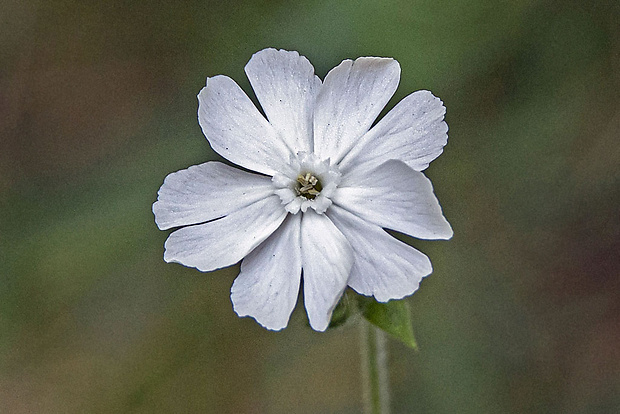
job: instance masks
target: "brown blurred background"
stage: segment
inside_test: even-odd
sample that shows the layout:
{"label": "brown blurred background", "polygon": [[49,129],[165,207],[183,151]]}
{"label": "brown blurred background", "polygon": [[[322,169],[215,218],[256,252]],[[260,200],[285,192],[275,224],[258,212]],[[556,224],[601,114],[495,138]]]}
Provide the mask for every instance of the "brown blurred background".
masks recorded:
{"label": "brown blurred background", "polygon": [[611,0],[577,1],[358,1],[148,2],[11,1],[0,0],[0,413],[360,413],[359,339],[354,325],[320,335],[311,331],[299,306],[286,330],[276,334],[234,314],[228,293],[238,267],[207,274],[162,261],[165,233],[157,230],[150,209],[166,173],[215,158],[196,123],[196,96],[208,75],[228,74],[250,91],[242,69],[253,53],[267,46],[297,50],[309,58],[321,77],[344,58],[390,56],[402,63],[401,85],[389,107],[414,90],[427,88],[446,102],[450,141],[443,155],[426,170],[456,234],[449,242],[410,241],[430,256],[436,271],[409,300],[421,351],[416,354],[394,341],[389,344],[393,413],[620,413],[620,3]]}

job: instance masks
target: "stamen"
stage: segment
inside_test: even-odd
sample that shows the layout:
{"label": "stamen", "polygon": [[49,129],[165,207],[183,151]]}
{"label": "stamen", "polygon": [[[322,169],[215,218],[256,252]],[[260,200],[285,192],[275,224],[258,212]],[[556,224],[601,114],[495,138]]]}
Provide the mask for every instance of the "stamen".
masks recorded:
{"label": "stamen", "polygon": [[319,180],[313,175],[309,172],[300,174],[297,178],[297,182],[300,186],[296,188],[296,192],[298,195],[310,200],[314,199],[318,195],[319,195],[322,189],[322,186]]}

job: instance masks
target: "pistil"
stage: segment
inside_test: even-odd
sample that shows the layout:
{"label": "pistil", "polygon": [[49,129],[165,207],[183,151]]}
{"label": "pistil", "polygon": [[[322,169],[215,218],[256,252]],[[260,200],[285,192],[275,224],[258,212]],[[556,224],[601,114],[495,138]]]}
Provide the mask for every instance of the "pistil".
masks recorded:
{"label": "pistil", "polygon": [[312,200],[318,195],[319,195],[322,189],[322,185],[320,181],[313,175],[309,172],[304,174],[300,174],[297,178],[297,182],[299,185],[296,189],[297,195],[301,196],[307,199]]}

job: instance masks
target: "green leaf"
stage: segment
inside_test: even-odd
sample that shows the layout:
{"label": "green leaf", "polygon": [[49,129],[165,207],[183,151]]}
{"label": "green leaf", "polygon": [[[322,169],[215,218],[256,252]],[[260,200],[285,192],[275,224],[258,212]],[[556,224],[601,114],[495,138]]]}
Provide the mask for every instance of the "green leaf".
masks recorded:
{"label": "green leaf", "polygon": [[402,342],[417,351],[418,347],[414,336],[409,306],[406,300],[392,300],[385,303],[377,302],[374,298],[358,295],[357,300],[360,311],[365,319],[376,326]]}

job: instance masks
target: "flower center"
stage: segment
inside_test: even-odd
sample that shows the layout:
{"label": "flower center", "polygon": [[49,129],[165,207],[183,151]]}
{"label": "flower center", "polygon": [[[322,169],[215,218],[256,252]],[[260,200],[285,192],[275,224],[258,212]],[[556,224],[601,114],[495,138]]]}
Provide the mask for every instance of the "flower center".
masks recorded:
{"label": "flower center", "polygon": [[320,193],[323,187],[320,181],[313,175],[309,172],[304,174],[300,174],[297,178],[298,185],[295,189],[296,193],[300,196],[310,200],[314,200]]}
{"label": "flower center", "polygon": [[286,210],[292,214],[296,214],[300,211],[305,213],[309,207],[319,214],[323,214],[332,203],[330,199],[339,184],[341,176],[337,166],[331,165],[329,160],[320,160],[314,154],[301,152],[292,157],[285,171],[274,175],[271,180],[275,188],[273,192],[279,196]]}

